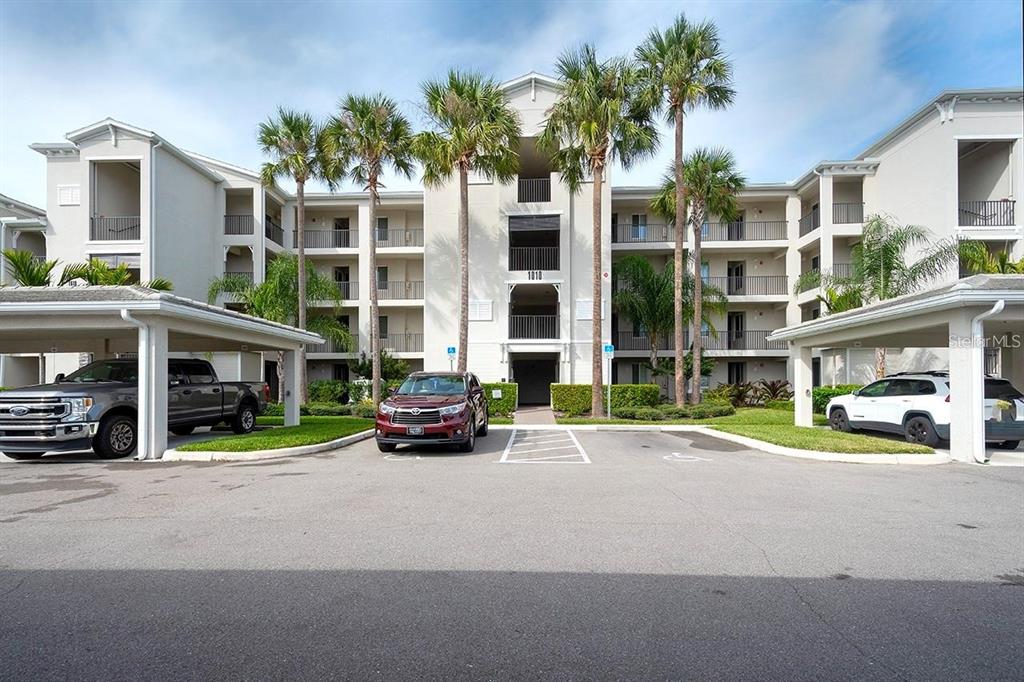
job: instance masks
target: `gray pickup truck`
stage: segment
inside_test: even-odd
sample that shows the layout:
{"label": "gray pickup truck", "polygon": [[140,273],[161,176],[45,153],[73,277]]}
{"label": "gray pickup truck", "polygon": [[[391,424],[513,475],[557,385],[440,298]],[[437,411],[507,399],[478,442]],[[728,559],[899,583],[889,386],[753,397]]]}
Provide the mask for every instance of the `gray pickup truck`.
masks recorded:
{"label": "gray pickup truck", "polygon": [[[67,376],[58,375],[53,383],[0,392],[0,451],[14,459],[36,459],[49,452],[93,449],[100,458],[110,459],[128,456],[135,450],[137,441],[137,364],[135,360],[113,359],[93,362]],[[169,382],[167,389],[169,430],[176,435],[187,435],[197,427],[227,423],[236,434],[253,431],[257,416],[266,408],[270,388],[264,383],[220,382],[211,364],[201,359],[171,359],[168,366]]]}

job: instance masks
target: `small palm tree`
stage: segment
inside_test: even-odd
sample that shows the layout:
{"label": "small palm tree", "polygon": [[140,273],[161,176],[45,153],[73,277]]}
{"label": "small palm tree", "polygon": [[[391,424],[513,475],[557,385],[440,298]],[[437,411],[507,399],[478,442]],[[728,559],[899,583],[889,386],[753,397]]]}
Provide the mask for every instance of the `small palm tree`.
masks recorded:
{"label": "small palm tree", "polygon": [[593,46],[588,44],[562,54],[556,65],[556,72],[562,84],[559,98],[547,113],[546,125],[538,141],[539,147],[551,154],[553,166],[570,192],[576,194],[589,175],[592,180],[592,396],[591,413],[596,416],[602,412],[602,367],[602,197],[605,171],[610,161],[617,160],[626,170],[635,162],[653,154],[658,144],[658,135],[649,107],[641,96],[639,73],[631,63],[621,57],[599,62]]}
{"label": "small palm tree", "polygon": [[[664,108],[668,119],[673,123],[675,133],[673,173],[675,181],[675,205],[686,205],[686,184],[684,174],[684,125],[686,113],[702,106],[712,109],[723,109],[732,103],[735,93],[732,87],[732,66],[722,51],[715,25],[711,22],[691,23],[681,13],[664,32],[654,28],[636,51],[648,97],[657,108]],[[681,318],[683,302],[683,272],[685,229],[685,215],[681,212],[674,216],[675,229],[674,263],[677,276],[674,285],[675,311],[677,320]],[[677,405],[682,405],[685,399],[683,360],[683,325],[675,326],[676,362],[675,388]],[[699,278],[700,259],[698,251],[695,263]]]}
{"label": "small palm tree", "polygon": [[[264,282],[255,283],[249,278],[229,274],[211,281],[208,290],[208,300],[213,304],[220,294],[230,294],[242,307],[247,314],[283,324],[296,325],[300,308],[327,303],[330,312],[310,315],[307,320],[307,329],[345,348],[351,347],[351,339],[348,329],[338,320],[337,315],[342,303],[339,289],[332,279],[317,271],[311,262],[306,264],[305,306],[300,305],[298,282],[298,258],[290,255],[281,255],[268,262]],[[279,386],[283,386],[285,366],[282,354],[279,350],[277,367]]]}
{"label": "small palm tree", "polygon": [[[364,187],[369,195],[369,273],[376,273],[376,213],[380,200],[381,179],[388,166],[401,176],[411,177],[413,170],[413,139],[411,126],[394,101],[382,94],[370,96],[348,96],[341,101],[339,112],[327,122],[322,142],[325,176],[331,186],[346,178]],[[378,295],[376,285],[370,284],[370,318],[371,355],[373,363],[372,397],[374,404],[379,403],[381,396],[381,380]]]}
{"label": "small palm tree", "polygon": [[[715,215],[726,221],[733,220],[738,213],[738,194],[745,184],[745,179],[738,171],[735,159],[731,152],[722,148],[698,148],[688,155],[684,167],[684,176],[687,188],[686,198],[689,211],[689,220],[694,236],[693,258],[694,262],[694,321],[703,319],[702,307],[703,303],[702,289],[705,285],[701,273],[701,238],[704,225],[710,215]],[[666,174],[661,188],[651,203],[652,211],[667,218],[675,219],[677,196],[674,168],[672,173]],[[702,352],[702,340],[698,325],[694,326],[692,349],[695,364],[700,365]],[[691,385],[691,398],[694,404],[699,403],[701,398],[700,377],[694,376]]]}
{"label": "small palm tree", "polygon": [[993,254],[984,242],[973,240],[965,240],[960,243],[960,260],[965,269],[972,274],[1024,274],[1024,257],[1014,262],[1005,248]]}
{"label": "small palm tree", "polygon": [[436,187],[443,185],[457,172],[459,185],[459,216],[458,220],[460,259],[459,298],[459,320],[457,368],[461,373],[467,370],[469,282],[469,231],[468,174],[472,170],[482,174],[490,180],[505,183],[514,180],[519,167],[518,148],[521,133],[518,115],[497,83],[480,75],[452,70],[444,80],[427,82],[422,87],[426,112],[433,129],[418,134],[414,141],[415,154],[422,164],[425,185]]}
{"label": "small palm tree", "polygon": [[9,249],[4,249],[3,254],[10,276],[17,285],[27,287],[41,287],[50,286],[52,273],[60,262],[56,260],[44,260],[39,258],[34,254],[28,251]]}
{"label": "small palm tree", "polygon": [[[99,259],[91,259],[90,262],[70,264],[65,267],[60,278],[61,287],[75,280],[81,280],[90,285],[113,286],[125,286],[134,284],[135,275],[131,271],[126,264],[122,263],[114,267]],[[138,284],[139,286],[159,291],[173,291],[173,285],[168,279],[158,277]]]}
{"label": "small palm tree", "polygon": [[[261,169],[261,183],[267,187],[273,186],[278,178],[287,177],[295,182],[297,205],[296,245],[298,257],[298,314],[296,323],[299,328],[306,329],[306,278],[304,235],[305,211],[305,182],[323,176],[322,160],[319,154],[322,127],[310,114],[280,107],[276,116],[260,124],[257,137],[261,150],[273,160],[264,163]],[[304,403],[307,398],[305,371],[305,352],[303,348],[299,353],[302,372],[300,379],[300,397]]]}

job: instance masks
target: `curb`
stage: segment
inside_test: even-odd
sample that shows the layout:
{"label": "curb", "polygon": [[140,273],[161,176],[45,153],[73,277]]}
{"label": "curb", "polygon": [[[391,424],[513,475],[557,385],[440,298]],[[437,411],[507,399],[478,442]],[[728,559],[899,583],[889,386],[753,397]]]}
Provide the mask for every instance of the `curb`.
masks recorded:
{"label": "curb", "polygon": [[341,438],[318,444],[288,448],[242,452],[210,451],[201,452],[170,450],[165,451],[163,457],[155,462],[214,462],[251,461],[299,456],[319,453],[347,446],[374,436],[374,429],[369,429]]}

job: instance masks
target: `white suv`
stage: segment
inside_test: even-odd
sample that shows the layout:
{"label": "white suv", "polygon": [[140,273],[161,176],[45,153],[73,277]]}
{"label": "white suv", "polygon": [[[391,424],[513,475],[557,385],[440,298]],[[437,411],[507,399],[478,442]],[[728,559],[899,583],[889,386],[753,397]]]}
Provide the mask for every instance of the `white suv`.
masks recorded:
{"label": "white suv", "polygon": [[[847,432],[858,428],[891,432],[904,435],[908,441],[934,446],[941,440],[949,440],[950,418],[950,383],[946,372],[897,373],[869,384],[851,394],[838,396],[829,401],[826,411],[832,430]],[[986,441],[1007,449],[1016,449],[1024,436],[1024,395],[1005,379],[986,377],[985,384]],[[1008,416],[997,404],[1001,401],[1009,404]]]}

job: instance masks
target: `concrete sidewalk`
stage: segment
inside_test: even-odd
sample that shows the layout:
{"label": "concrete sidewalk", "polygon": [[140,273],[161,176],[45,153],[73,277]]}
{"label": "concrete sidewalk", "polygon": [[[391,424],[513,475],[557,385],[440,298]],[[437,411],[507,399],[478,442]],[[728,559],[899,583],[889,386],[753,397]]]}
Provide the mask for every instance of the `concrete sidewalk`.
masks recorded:
{"label": "concrete sidewalk", "polygon": [[516,411],[513,422],[516,425],[555,425],[556,423],[552,409],[548,406],[536,405],[538,406],[519,406]]}

